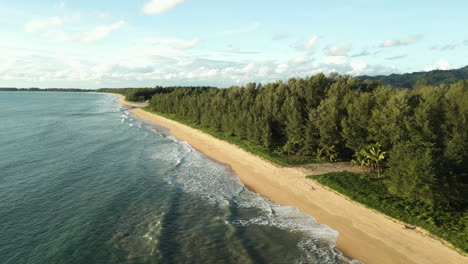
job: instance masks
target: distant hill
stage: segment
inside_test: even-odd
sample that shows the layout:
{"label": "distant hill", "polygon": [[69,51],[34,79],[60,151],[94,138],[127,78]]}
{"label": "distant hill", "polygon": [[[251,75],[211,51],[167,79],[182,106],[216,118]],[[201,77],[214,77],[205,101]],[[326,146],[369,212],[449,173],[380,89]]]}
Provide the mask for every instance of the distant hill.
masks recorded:
{"label": "distant hill", "polygon": [[413,88],[418,81],[424,81],[426,84],[436,86],[444,83],[449,84],[455,83],[461,80],[468,79],[468,66],[459,69],[447,70],[437,70],[426,72],[418,72],[402,74],[393,74],[386,76],[382,75],[376,76],[360,76],[357,78],[364,80],[379,81],[385,86],[397,88]]}

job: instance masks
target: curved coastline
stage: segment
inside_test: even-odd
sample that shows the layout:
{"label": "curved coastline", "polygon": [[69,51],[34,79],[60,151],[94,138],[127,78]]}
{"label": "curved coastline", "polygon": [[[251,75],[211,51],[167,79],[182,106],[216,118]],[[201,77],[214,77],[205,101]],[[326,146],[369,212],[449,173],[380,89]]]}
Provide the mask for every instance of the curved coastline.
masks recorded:
{"label": "curved coastline", "polygon": [[[230,166],[232,170],[249,189],[262,195],[279,204],[296,207],[303,212],[313,216],[319,223],[327,225],[339,232],[337,247],[346,257],[368,263],[468,263],[468,257],[448,247],[440,241],[420,232],[402,229],[400,224],[385,216],[349,200],[342,196],[312,181],[306,181],[305,176],[313,174],[322,174],[327,172],[319,169],[314,171],[297,168],[281,168],[245,151],[239,147],[213,137],[200,131],[174,121],[140,109],[136,108],[128,111],[142,119],[163,127],[167,128],[171,134],[180,140],[188,142],[191,146],[212,159]],[[124,108],[141,107],[145,106],[144,104],[125,101],[125,96],[115,94],[120,97],[118,101]]]}

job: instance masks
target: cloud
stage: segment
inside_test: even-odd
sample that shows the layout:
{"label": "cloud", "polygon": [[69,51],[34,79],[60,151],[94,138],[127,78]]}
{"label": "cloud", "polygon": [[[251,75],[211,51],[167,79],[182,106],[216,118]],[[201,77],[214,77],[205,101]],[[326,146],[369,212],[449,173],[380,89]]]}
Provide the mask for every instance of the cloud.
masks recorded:
{"label": "cloud", "polygon": [[274,35],[272,39],[273,40],[283,40],[289,37],[288,36],[288,35],[284,33],[279,33],[275,35]]}
{"label": "cloud", "polygon": [[281,64],[277,66],[275,70],[275,73],[281,74],[286,72],[288,69],[288,65],[284,64]]}
{"label": "cloud", "polygon": [[328,48],[327,46],[326,52],[328,56],[347,56],[350,49],[350,47],[348,46],[341,46],[343,47],[335,46],[329,46]]}
{"label": "cloud", "polygon": [[[327,56],[322,60],[314,60],[306,53],[298,55],[283,56],[272,59],[268,57],[253,56],[246,59],[241,56],[235,56],[228,54],[224,51],[214,51],[204,54],[194,51],[190,53],[176,49],[184,43],[193,43],[194,39],[181,40],[177,39],[144,39],[134,44],[128,52],[116,53],[112,50],[97,50],[90,46],[83,45],[79,50],[69,48],[64,45],[58,45],[54,47],[34,47],[38,52],[29,52],[24,48],[25,42],[10,48],[17,50],[15,54],[4,48],[0,54],[0,60],[7,63],[0,63],[0,73],[5,84],[28,86],[57,87],[83,87],[87,88],[110,87],[146,86],[163,85],[205,85],[223,87],[228,87],[232,85],[243,85],[249,82],[273,82],[277,80],[286,80],[291,77],[306,77],[321,72],[325,73],[338,72],[344,74],[363,75],[386,74],[396,72],[395,68],[373,65],[364,60],[355,60],[349,57],[341,56]],[[61,31],[52,29],[48,33],[60,36]],[[81,35],[74,34],[69,40],[77,41],[76,37]]]}
{"label": "cloud", "polygon": [[362,50],[361,52],[351,55],[351,57],[362,57],[371,55],[371,53],[367,50]]}
{"label": "cloud", "polygon": [[424,37],[421,35],[412,35],[410,36],[404,40],[392,39],[384,40],[380,46],[380,47],[385,48],[401,46],[406,46],[411,44],[422,39]]}
{"label": "cloud", "polygon": [[457,48],[457,47],[461,45],[458,44],[447,44],[443,45],[436,45],[431,47],[430,49],[433,50],[438,50],[442,51],[453,50]]}
{"label": "cloud", "polygon": [[32,33],[39,31],[45,30],[47,29],[61,26],[63,24],[63,20],[61,18],[57,17],[50,17],[52,18],[39,19],[31,21],[30,22],[26,24],[25,28],[27,32]]}
{"label": "cloud", "polygon": [[194,64],[194,60],[181,59],[183,60],[179,60],[179,62],[175,65],[182,67],[189,66]]}
{"label": "cloud", "polygon": [[77,40],[84,43],[91,43],[96,42],[104,38],[114,31],[116,31],[126,24],[126,22],[122,20],[107,26],[100,26],[95,28],[94,30],[87,32],[84,33],[79,36]]}
{"label": "cloud", "polygon": [[369,66],[365,61],[359,60],[354,60],[356,61],[351,61],[349,64],[351,68],[351,70],[347,72],[348,74],[359,75],[360,75],[366,72],[366,71]]}
{"label": "cloud", "polygon": [[177,6],[185,2],[185,0],[152,0],[144,5],[143,10],[144,14],[160,14],[165,12],[176,7]]}
{"label": "cloud", "polygon": [[185,50],[192,49],[197,46],[200,42],[200,40],[198,39],[194,39],[190,41],[181,42],[175,45],[175,48],[179,50]]}
{"label": "cloud", "polygon": [[464,41],[457,42],[455,43],[435,45],[430,48],[432,50],[447,51],[451,50],[455,50],[455,49],[460,47],[464,45],[468,45],[468,40],[464,40]]}
{"label": "cloud", "polygon": [[288,64],[289,63],[291,65],[299,65],[305,63],[306,61],[305,57],[299,57],[289,60]]}
{"label": "cloud", "polygon": [[251,51],[241,50],[238,48],[232,48],[226,52],[229,52],[227,53],[242,54],[260,54],[260,52],[256,51]]}
{"label": "cloud", "polygon": [[[188,50],[192,49],[198,46],[201,42],[201,40],[197,38],[190,40],[186,40],[167,38],[159,38],[157,39],[153,39],[147,40],[147,45],[144,46],[143,50],[140,50],[140,52],[147,50],[145,56],[150,56],[154,55],[161,56],[169,56],[169,54],[173,55],[180,54],[181,51]],[[150,47],[146,46],[150,44]]]}
{"label": "cloud", "polygon": [[425,71],[442,70],[448,70],[452,68],[452,66],[447,60],[441,59],[435,64],[437,65],[433,66],[430,66],[425,68]]}
{"label": "cloud", "polygon": [[306,42],[301,44],[296,45],[296,47],[294,47],[298,50],[305,51],[310,51],[314,49],[318,41],[318,36],[314,36]]}
{"label": "cloud", "polygon": [[396,60],[404,58],[408,56],[407,54],[401,54],[403,55],[399,55],[385,58],[387,60]]}

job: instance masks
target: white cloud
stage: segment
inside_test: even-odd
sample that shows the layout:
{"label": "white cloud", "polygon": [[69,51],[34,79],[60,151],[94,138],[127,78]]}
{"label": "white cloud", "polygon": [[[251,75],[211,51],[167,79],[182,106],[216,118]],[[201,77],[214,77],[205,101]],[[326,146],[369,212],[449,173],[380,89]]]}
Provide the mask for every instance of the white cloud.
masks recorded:
{"label": "white cloud", "polygon": [[119,29],[126,24],[126,22],[122,20],[107,26],[100,26],[91,31],[83,33],[82,35],[78,37],[78,41],[85,43],[92,43],[100,40],[106,37],[107,36],[111,33]]}
{"label": "white cloud", "polygon": [[194,60],[179,60],[177,64],[177,66],[179,66],[183,67],[192,65],[194,62]]}
{"label": "white cloud", "polygon": [[276,73],[280,74],[285,73],[288,69],[288,65],[284,64],[280,64],[280,66],[279,64],[275,70]]}
{"label": "white cloud", "polygon": [[306,50],[310,50],[314,49],[318,40],[318,37],[317,36],[313,36],[304,46],[305,51]]}
{"label": "white cloud", "polygon": [[185,57],[183,57],[184,51],[193,49],[202,43],[201,39],[196,38],[189,40],[185,40],[169,38],[158,38],[156,39],[148,39],[138,47],[136,47],[135,53],[139,55],[148,57],[153,56],[173,57],[175,62],[179,61],[178,57],[182,57],[182,61],[187,61]]}
{"label": "white cloud", "polygon": [[178,5],[182,4],[186,0],[152,0],[144,5],[143,10],[144,14],[160,14],[165,12],[176,7]]}
{"label": "white cloud", "polygon": [[384,48],[400,46],[404,46],[409,45],[417,41],[422,39],[424,37],[421,35],[412,35],[410,36],[404,40],[392,39],[384,40],[380,46],[380,47]]}
{"label": "white cloud", "polygon": [[247,64],[244,68],[242,68],[241,72],[245,73],[249,74],[247,73],[252,73],[255,69],[256,68],[254,64],[252,63]]}
{"label": "white cloud", "polygon": [[438,63],[439,69],[442,70],[448,70],[452,68],[452,67],[449,63],[448,61],[444,60],[439,60]]}
{"label": "white cloud", "polygon": [[353,60],[355,61],[351,61],[350,64],[352,70],[348,72],[348,74],[357,75],[361,75],[365,73],[369,65],[364,61],[360,60]]}
{"label": "white cloud", "polygon": [[408,56],[407,54],[400,54],[402,55],[398,55],[394,56],[385,58],[387,60],[396,60],[404,58]]}
{"label": "white cloud", "polygon": [[327,55],[330,56],[347,56],[349,51],[350,51],[350,47],[348,46],[338,47],[340,46],[329,46],[326,51]]}
{"label": "white cloud", "polygon": [[[188,56],[187,52],[176,49],[181,43],[192,42],[194,40],[162,39],[143,39],[126,52],[118,53],[113,50],[96,50],[92,47],[85,46],[81,49],[77,50],[66,45],[58,45],[54,47],[47,47],[34,53],[26,53],[24,48],[19,47],[14,55],[8,50],[1,50],[5,55],[0,54],[0,73],[4,84],[27,86],[52,87],[86,87],[84,88],[141,86],[168,85],[206,85],[222,87],[228,87],[236,84],[243,85],[249,82],[258,82],[265,83],[280,80],[286,80],[291,77],[305,77],[321,72],[325,73],[336,72],[356,75],[367,74],[388,74],[396,71],[387,67],[369,64],[364,60],[355,60],[342,56],[327,56],[322,60],[313,60],[305,54],[301,56],[294,55],[277,57],[274,61],[267,56],[263,59],[257,57],[246,60],[237,56],[227,55],[221,51],[215,51],[205,54],[192,50]],[[47,34],[59,36],[62,32],[50,30]],[[76,34],[68,39],[76,42]],[[0,47],[5,44],[0,41]],[[3,60],[4,56],[10,60]]]}
{"label": "white cloud", "polygon": [[289,60],[288,64],[289,63],[291,65],[297,65],[305,63],[306,61],[305,57],[299,57]]}
{"label": "white cloud", "polygon": [[392,47],[401,45],[401,42],[398,40],[392,39],[387,40],[383,41],[383,42],[381,46],[382,47]]}
{"label": "white cloud", "polygon": [[430,66],[425,68],[425,71],[440,70],[448,70],[452,68],[452,66],[447,60],[441,59],[435,64],[437,65],[433,66]]}
{"label": "white cloud", "polygon": [[27,24],[26,24],[25,28],[27,32],[31,33],[48,29],[61,26],[63,24],[63,20],[61,18],[57,17],[50,17],[52,18],[39,19],[31,21]]}
{"label": "white cloud", "polygon": [[314,49],[316,45],[319,38],[317,37],[319,36],[313,36],[312,38],[307,41],[307,42],[302,44],[296,45],[296,49],[304,51],[310,51]]}
{"label": "white cloud", "polygon": [[194,39],[190,41],[183,41],[177,44],[176,44],[175,48],[181,50],[185,50],[192,49],[197,46],[200,42],[200,40],[198,39]]}
{"label": "white cloud", "polygon": [[351,55],[351,57],[362,57],[371,55],[371,53],[367,50],[362,50],[361,52]]}

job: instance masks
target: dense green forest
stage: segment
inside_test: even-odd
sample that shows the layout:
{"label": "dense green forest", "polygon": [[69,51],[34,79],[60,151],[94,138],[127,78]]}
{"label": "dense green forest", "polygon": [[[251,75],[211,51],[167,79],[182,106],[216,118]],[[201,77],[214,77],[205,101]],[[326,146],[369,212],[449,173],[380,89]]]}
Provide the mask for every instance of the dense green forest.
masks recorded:
{"label": "dense green forest", "polygon": [[[178,88],[183,88],[181,87],[165,87],[157,86],[153,88],[103,88],[96,90],[97,92],[112,93],[122,94],[125,95],[127,100],[132,101],[145,101],[149,100],[156,94],[160,94],[169,93]],[[209,87],[194,87],[202,89]]]}
{"label": "dense green forest", "polygon": [[267,148],[273,153],[280,153],[292,156],[308,156],[329,161],[358,159],[361,152],[378,147],[378,151],[384,153],[379,169],[384,169],[384,176],[393,179],[388,190],[395,195],[428,204],[467,204],[466,189],[468,165],[468,81],[461,81],[450,86],[435,86],[420,85],[413,89],[392,89],[379,86],[377,82],[363,81],[347,76],[319,74],[305,79],[292,78],[287,82],[277,82],[264,85],[249,84],[244,87],[233,87],[226,89],[181,87],[152,97],[150,107],[153,111],[165,114],[171,114],[179,119]]}
{"label": "dense green forest", "polygon": [[425,72],[418,72],[402,74],[394,74],[386,76],[381,75],[377,76],[361,76],[357,78],[364,80],[379,81],[382,85],[397,88],[411,88],[415,87],[418,82],[428,85],[437,86],[444,84],[449,85],[468,78],[468,66],[459,69],[447,70],[437,70]]}
{"label": "dense green forest", "polygon": [[97,92],[110,93],[114,93],[121,94],[125,95],[127,100],[136,102],[139,101],[146,101],[151,99],[154,94],[161,93],[171,92],[173,88],[163,88],[158,86],[154,88],[102,88],[97,90]]}

